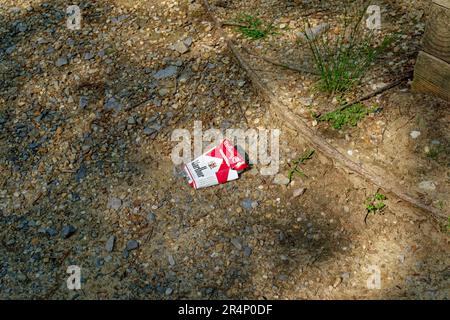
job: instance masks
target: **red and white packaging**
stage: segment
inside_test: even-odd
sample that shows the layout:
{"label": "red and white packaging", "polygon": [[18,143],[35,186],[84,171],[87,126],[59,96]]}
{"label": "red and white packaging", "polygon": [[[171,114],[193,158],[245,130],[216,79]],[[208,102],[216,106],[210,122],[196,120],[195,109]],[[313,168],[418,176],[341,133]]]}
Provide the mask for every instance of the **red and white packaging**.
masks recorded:
{"label": "red and white packaging", "polygon": [[248,166],[243,156],[238,153],[237,149],[233,146],[229,140],[223,139],[219,145],[192,161],[186,164],[184,168],[189,178],[189,184],[196,189],[198,189],[220,184],[226,183],[226,182],[238,179],[239,172],[247,168]]}

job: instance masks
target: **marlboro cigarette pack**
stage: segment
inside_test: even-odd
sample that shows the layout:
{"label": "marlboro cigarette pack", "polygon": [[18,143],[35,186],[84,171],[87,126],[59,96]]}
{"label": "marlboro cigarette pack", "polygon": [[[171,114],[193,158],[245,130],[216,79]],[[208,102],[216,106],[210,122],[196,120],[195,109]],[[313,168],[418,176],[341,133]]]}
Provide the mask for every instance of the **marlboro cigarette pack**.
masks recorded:
{"label": "marlboro cigarette pack", "polygon": [[184,168],[188,176],[189,184],[196,189],[198,189],[220,184],[226,183],[226,182],[238,179],[238,175],[240,172],[248,167],[244,157],[238,153],[237,149],[233,146],[229,140],[223,139],[219,145],[192,161],[186,164]]}

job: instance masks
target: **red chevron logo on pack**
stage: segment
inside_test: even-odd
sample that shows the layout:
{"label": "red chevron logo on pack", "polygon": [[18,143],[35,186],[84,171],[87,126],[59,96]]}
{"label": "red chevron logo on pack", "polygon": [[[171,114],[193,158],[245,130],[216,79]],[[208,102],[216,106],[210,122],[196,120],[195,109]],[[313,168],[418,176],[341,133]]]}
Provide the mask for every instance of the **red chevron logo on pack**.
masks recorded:
{"label": "red chevron logo on pack", "polygon": [[186,164],[184,168],[189,178],[189,184],[196,189],[203,188],[219,184],[238,179],[240,172],[248,167],[243,156],[238,153],[237,149],[233,146],[229,140],[223,139],[219,145],[187,164]]}

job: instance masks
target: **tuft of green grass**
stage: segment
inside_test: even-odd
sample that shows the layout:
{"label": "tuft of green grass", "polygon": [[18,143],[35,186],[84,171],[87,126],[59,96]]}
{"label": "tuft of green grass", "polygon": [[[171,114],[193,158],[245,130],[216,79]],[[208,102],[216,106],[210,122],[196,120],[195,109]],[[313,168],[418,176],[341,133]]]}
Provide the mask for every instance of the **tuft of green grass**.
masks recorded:
{"label": "tuft of green grass", "polygon": [[[320,79],[316,85],[319,90],[333,94],[346,92],[359,83],[377,57],[392,43],[394,38],[391,36],[386,36],[378,46],[375,42],[376,38],[374,32],[366,30],[365,25],[365,18],[366,6],[363,10],[352,15],[346,14],[339,26],[340,31],[336,34],[335,28],[331,28],[322,34],[314,37],[305,32],[306,42],[312,54],[313,62],[320,75]],[[305,28],[311,28],[310,20],[306,20],[304,24]]]}
{"label": "tuft of green grass", "polygon": [[291,168],[288,174],[289,182],[291,182],[294,176],[294,175],[298,175],[302,177],[306,176],[305,175],[303,171],[299,168],[300,165],[305,163],[308,160],[312,159],[312,157],[315,152],[315,150],[310,150],[306,152],[301,156],[301,157],[291,162]]}
{"label": "tuft of green grass", "polygon": [[343,127],[348,125],[352,126],[356,126],[358,122],[370,113],[374,111],[375,108],[369,108],[365,107],[362,103],[358,103],[353,105],[349,106],[344,109],[340,110],[340,109],[327,113],[318,117],[318,121],[325,121],[330,123],[334,129],[339,130]]}
{"label": "tuft of green grass", "polygon": [[383,201],[387,199],[385,195],[378,193],[377,193],[372,197],[367,198],[366,203],[366,207],[368,214],[373,213],[380,211],[386,207],[386,205]]}
{"label": "tuft of green grass", "polygon": [[243,14],[238,18],[238,22],[248,26],[240,26],[238,30],[245,36],[248,38],[255,40],[264,38],[268,35],[274,33],[274,26],[271,24],[267,24],[263,22],[260,18],[247,14]]}
{"label": "tuft of green grass", "polygon": [[436,161],[441,153],[441,152],[445,151],[444,150],[443,146],[439,145],[437,146],[433,146],[426,154],[427,157],[431,159]]}

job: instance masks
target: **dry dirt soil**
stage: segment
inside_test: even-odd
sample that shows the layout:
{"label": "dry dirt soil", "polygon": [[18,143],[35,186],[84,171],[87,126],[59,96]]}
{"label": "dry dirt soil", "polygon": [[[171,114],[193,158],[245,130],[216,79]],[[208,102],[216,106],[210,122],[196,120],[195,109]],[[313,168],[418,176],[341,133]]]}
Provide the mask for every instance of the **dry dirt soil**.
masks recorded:
{"label": "dry dirt soil", "polygon": [[[305,176],[295,176],[288,186],[260,173],[258,164],[231,183],[195,191],[188,185],[180,166],[173,165],[170,154],[178,142],[170,140],[174,129],[186,129],[193,133],[194,121],[202,121],[203,128],[280,129],[280,174],[287,177],[291,162],[312,148],[308,141],[275,118],[268,103],[261,98],[227,48],[199,0],[137,1],[120,0],[78,1],[82,15],[81,30],[69,30],[66,24],[66,0],[0,0],[0,299],[314,299],[448,299],[450,295],[450,241],[447,221],[437,220],[340,167],[318,151],[301,167]],[[405,190],[449,215],[449,174],[450,106],[441,100],[412,93],[407,82],[364,103],[377,105],[379,110],[360,121],[357,126],[334,131],[327,123],[316,123],[310,113],[323,113],[336,108],[336,100],[312,89],[317,77],[286,70],[254,58],[250,61],[264,79],[317,133],[354,161],[380,168],[396,176]],[[293,62],[302,58],[305,48],[297,45],[296,34],[302,30],[302,17],[307,13],[314,25],[343,13],[338,1],[211,1],[221,19],[231,21],[243,13],[251,13],[273,23],[278,32],[260,40],[248,40],[234,27],[225,27],[231,38],[255,53]],[[396,80],[413,67],[426,21],[428,1],[381,1],[384,32],[399,32],[401,36],[370,70],[362,85],[349,94],[349,99]],[[367,216],[366,200],[378,192],[387,196],[385,209]],[[67,289],[67,267],[73,265],[81,267],[81,290]],[[380,288],[367,285],[375,271],[380,271]]]}

